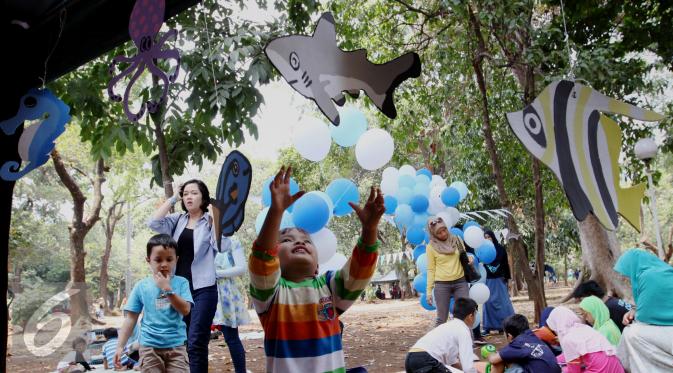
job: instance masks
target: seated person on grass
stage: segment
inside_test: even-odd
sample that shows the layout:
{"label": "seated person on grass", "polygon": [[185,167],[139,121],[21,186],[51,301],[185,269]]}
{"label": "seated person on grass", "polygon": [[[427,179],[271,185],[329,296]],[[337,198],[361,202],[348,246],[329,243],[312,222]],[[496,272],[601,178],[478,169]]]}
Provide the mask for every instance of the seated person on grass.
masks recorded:
{"label": "seated person on grass", "polygon": [[249,261],[250,281],[250,293],[264,331],[264,343],[267,372],[343,372],[345,365],[339,316],[351,306],[368,284],[375,271],[379,243],[377,239],[377,226],[385,209],[382,192],[373,186],[364,208],[351,203],[362,225],[362,232],[350,258],[340,271],[330,271],[318,276],[318,265],[317,250],[307,232],[299,228],[279,229],[284,210],[302,196],[302,191],[291,196],[289,183],[292,169],[283,167],[270,184],[272,202],[258,237],[254,243]]}

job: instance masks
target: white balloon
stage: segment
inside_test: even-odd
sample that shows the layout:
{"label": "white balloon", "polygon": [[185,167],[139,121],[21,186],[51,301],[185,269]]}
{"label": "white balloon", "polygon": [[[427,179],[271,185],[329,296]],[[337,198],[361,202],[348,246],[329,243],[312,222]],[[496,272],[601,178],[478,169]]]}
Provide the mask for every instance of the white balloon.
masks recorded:
{"label": "white balloon", "polygon": [[435,188],[436,187],[441,187],[441,191],[442,190],[447,186],[446,182],[441,176],[437,175],[433,175],[431,180],[430,185],[431,190]]}
{"label": "white balloon", "polygon": [[377,128],[373,128],[364,133],[359,139],[355,147],[356,158],[359,164],[363,169],[370,170],[375,170],[383,166],[389,162],[392,157],[394,150],[394,141],[390,134],[385,130]]}
{"label": "white balloon", "polygon": [[416,171],[414,167],[410,165],[403,165],[399,170],[399,176],[406,175],[407,175],[411,176],[415,178],[416,174]]}
{"label": "white balloon", "polygon": [[429,205],[428,212],[433,215],[436,215],[446,209],[446,207],[441,199],[441,193],[445,187],[439,186],[435,186],[437,187],[431,189],[429,196]]}
{"label": "white balloon", "polygon": [[324,122],[317,120],[310,120],[303,124],[295,135],[293,141],[295,147],[302,157],[311,161],[317,162],[323,160],[329,152],[331,145],[331,135],[328,127]]}
{"label": "white balloon", "polygon": [[331,230],[327,228],[324,228],[319,231],[315,233],[310,235],[314,245],[317,249],[318,259],[319,264],[323,264],[328,262],[335,254],[337,249],[337,238]]}
{"label": "white balloon", "polygon": [[452,222],[451,226],[454,226],[460,219],[460,213],[456,208],[452,207],[447,207],[445,211],[450,217]]}
{"label": "white balloon", "polygon": [[330,260],[323,264],[319,265],[319,274],[322,274],[330,270],[334,271],[341,269],[346,263],[348,259],[344,255],[340,253],[335,253]]}
{"label": "white balloon", "polygon": [[399,171],[397,168],[393,167],[386,167],[382,173],[382,181],[389,179],[396,181],[398,181],[397,180],[399,176]]}
{"label": "white balloon", "polygon": [[490,291],[486,285],[482,283],[475,283],[469,290],[469,297],[479,304],[483,304],[487,302],[490,296]]}
{"label": "white balloon", "polygon": [[397,178],[386,178],[382,180],[381,185],[381,191],[386,195],[392,196],[396,196],[399,189]]}
{"label": "white balloon", "polygon": [[443,218],[442,219],[447,227],[452,227],[455,223],[451,221],[451,217],[446,211],[442,211],[435,215],[441,218]]}
{"label": "white balloon", "polygon": [[464,232],[464,239],[465,243],[476,250],[476,249],[480,247],[484,240],[484,232],[480,227],[476,226],[469,226]]}

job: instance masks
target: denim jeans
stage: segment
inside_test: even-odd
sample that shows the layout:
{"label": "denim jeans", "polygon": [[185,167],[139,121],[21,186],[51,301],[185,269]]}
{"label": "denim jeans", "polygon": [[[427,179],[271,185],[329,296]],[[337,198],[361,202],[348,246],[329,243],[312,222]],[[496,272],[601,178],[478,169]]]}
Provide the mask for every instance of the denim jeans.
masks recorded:
{"label": "denim jeans", "polygon": [[221,330],[228,348],[233,362],[235,373],[246,373],[246,369],[245,352],[243,345],[240,340],[237,328],[232,328],[225,325],[221,325]]}
{"label": "denim jeans", "polygon": [[187,325],[187,333],[188,339],[187,350],[189,358],[190,373],[204,373],[208,372],[208,346],[210,339],[211,326],[217,306],[218,298],[217,285],[210,286],[198,289],[192,289],[192,296],[194,304],[189,315],[185,316],[184,320]]}

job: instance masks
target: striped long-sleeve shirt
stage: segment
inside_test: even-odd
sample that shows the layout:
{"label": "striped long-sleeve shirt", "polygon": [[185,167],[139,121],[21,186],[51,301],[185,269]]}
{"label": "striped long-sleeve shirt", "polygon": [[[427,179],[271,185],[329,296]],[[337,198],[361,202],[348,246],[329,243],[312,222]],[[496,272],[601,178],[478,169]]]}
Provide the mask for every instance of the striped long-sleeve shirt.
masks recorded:
{"label": "striped long-sleeve shirt", "polygon": [[332,271],[297,283],[282,279],[279,260],[277,256],[278,247],[270,248],[259,248],[254,244],[249,263],[251,281],[250,288],[252,299],[265,333],[264,341],[267,372],[345,372],[345,366],[339,321],[339,315],[349,308],[368,284],[374,273],[379,242],[366,248],[360,240],[354,249],[351,257],[340,271]]}

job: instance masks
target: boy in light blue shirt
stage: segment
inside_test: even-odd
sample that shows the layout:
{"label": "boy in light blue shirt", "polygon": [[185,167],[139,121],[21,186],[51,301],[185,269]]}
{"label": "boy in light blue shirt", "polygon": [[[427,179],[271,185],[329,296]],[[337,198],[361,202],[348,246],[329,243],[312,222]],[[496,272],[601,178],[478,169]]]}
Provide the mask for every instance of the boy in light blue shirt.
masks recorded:
{"label": "boy in light blue shirt", "polygon": [[185,372],[190,370],[185,345],[187,339],[186,326],[182,317],[190,313],[193,302],[187,279],[173,275],[177,259],[177,243],[168,234],[159,234],[151,237],[147,244],[147,259],[153,275],[138,282],[134,287],[124,309],[126,318],[119,334],[119,339],[114,361],[116,369],[120,369],[123,349],[137,321],[139,313],[143,312],[140,329],[140,358],[142,371],[161,372]]}

